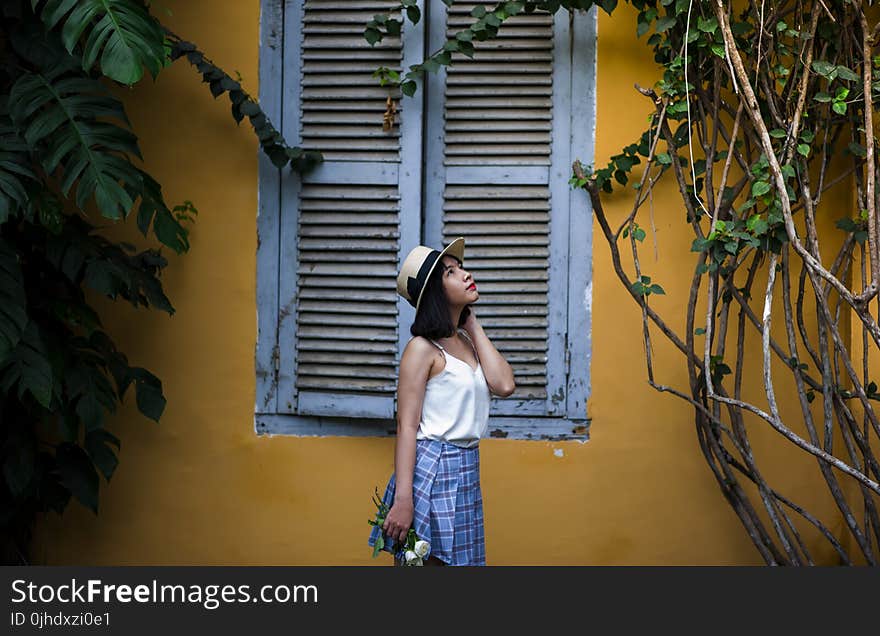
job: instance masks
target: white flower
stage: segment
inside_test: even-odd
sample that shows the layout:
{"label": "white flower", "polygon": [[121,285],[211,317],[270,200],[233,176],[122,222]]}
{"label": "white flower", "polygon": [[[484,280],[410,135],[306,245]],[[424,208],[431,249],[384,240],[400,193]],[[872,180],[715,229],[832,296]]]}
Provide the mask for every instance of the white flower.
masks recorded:
{"label": "white flower", "polygon": [[405,561],[408,565],[412,564],[415,560],[421,561],[420,557],[412,550],[407,550],[404,555]]}
{"label": "white flower", "polygon": [[414,551],[419,557],[423,558],[427,556],[430,551],[431,547],[429,542],[424,540],[419,540],[415,542]]}

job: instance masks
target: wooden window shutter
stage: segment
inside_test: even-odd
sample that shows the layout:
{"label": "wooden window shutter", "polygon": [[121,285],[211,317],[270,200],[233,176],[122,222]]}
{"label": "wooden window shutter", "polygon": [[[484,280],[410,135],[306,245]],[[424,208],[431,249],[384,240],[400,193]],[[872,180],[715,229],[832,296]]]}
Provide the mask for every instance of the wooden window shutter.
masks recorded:
{"label": "wooden window shutter", "polygon": [[[571,53],[569,13],[561,10],[555,16],[544,13],[520,14],[504,21],[495,40],[476,42],[474,59],[455,53],[452,66],[428,81],[427,165],[432,167],[426,183],[426,235],[431,242],[446,244],[456,236],[465,236],[465,268],[472,272],[481,292],[475,311],[487,334],[514,368],[517,390],[510,398],[493,400],[491,414],[502,416],[564,416],[566,412],[566,331],[568,311],[568,234],[570,151]],[[432,15],[429,50],[437,50],[446,38],[473,22],[470,12],[476,4],[493,10],[494,0],[480,0],[472,3],[457,3]]]}
{"label": "wooden window shutter", "polygon": [[[287,173],[282,184],[279,293],[279,340],[278,412],[304,415],[382,418],[393,417],[401,336],[398,329],[400,302],[395,289],[400,253],[417,244],[421,189],[421,169],[404,169],[403,165],[420,165],[422,111],[414,99],[401,102],[399,91],[381,87],[372,75],[378,66],[399,70],[421,60],[424,30],[409,24],[402,35],[371,46],[363,39],[364,26],[374,14],[387,12],[400,3],[390,0],[308,0],[288,4],[285,10],[285,39],[293,38],[298,46],[284,46],[284,81],[285,137],[323,153],[324,163],[303,178]],[[416,232],[412,233],[410,216],[415,216]]]}

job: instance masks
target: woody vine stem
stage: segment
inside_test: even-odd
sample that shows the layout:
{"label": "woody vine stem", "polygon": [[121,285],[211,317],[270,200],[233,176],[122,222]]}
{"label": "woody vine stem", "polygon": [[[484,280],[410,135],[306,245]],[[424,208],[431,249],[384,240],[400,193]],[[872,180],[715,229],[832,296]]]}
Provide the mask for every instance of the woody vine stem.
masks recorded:
{"label": "woody vine stem", "polygon": [[[655,144],[616,156],[606,170],[589,173],[576,162],[573,182],[588,192],[594,213],[611,250],[615,273],[641,307],[649,385],[660,391],[669,392],[692,404],[701,449],[727,499],[767,564],[815,564],[817,548],[801,534],[805,525],[814,528],[843,564],[878,563],[880,470],[875,454],[880,431],[873,403],[880,398],[869,371],[869,356],[880,344],[875,308],[880,267],[873,109],[880,87],[874,79],[880,60],[874,56],[878,27],[869,25],[863,4],[786,2],[767,7],[751,2],[736,18],[720,0],[711,2],[636,3],[643,21],[663,5],[671,7],[666,29],[653,25],[672,52],[659,90],[638,89],[652,100],[656,112],[650,132],[665,140],[666,152],[658,154]],[[669,170],[676,181],[694,237],[696,262],[687,305],[686,334],[681,338],[650,306],[651,280],[642,276],[638,245],[645,237],[636,220],[659,176]],[[812,455],[846,526],[845,536],[839,538],[828,524],[772,487],[760,469],[748,438],[756,420],[770,426],[783,440]],[[642,154],[646,161],[632,211],[615,232],[611,227],[599,194],[613,176],[625,184],[619,163]],[[652,360],[652,326],[670,340],[686,356],[689,379],[687,391],[656,383]],[[757,331],[761,342],[761,373],[765,405],[744,396],[743,378],[748,362],[744,340],[747,330]],[[855,182],[854,217],[847,213],[836,225],[845,232],[840,242],[818,229],[829,215],[841,215],[840,198],[822,200],[827,191],[850,178]],[[630,241],[636,280],[626,274],[618,244],[621,234]],[[797,392],[777,397],[782,369],[791,372]],[[781,416],[779,398],[797,400],[801,418]],[[677,150],[693,143],[698,157],[686,172],[687,159]],[[695,328],[699,296],[706,301],[705,326]],[[669,113],[688,113],[673,134]],[[684,8],[698,16],[694,26],[674,12]],[[785,338],[778,341],[771,326],[781,320]],[[852,322],[852,336],[862,339],[857,353],[847,337]],[[735,346],[732,370],[726,347]],[[697,349],[696,336],[703,336],[702,350]],[[683,45],[690,44],[686,65]]]}

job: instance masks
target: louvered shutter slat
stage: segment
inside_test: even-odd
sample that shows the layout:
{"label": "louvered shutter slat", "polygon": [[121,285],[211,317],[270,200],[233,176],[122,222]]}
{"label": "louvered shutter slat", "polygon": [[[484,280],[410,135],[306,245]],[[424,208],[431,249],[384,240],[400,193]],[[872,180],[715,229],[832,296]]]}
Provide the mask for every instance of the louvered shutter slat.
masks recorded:
{"label": "louvered shutter slat", "polygon": [[[320,150],[325,162],[300,178],[293,174],[282,191],[282,212],[279,336],[279,410],[300,415],[364,418],[393,418],[400,343],[399,323],[400,301],[395,289],[400,251],[414,242],[408,230],[413,209],[418,216],[420,187],[410,185],[422,179],[420,170],[401,170],[402,158],[421,154],[421,140],[410,133],[408,145],[403,140],[404,121],[418,136],[420,108],[407,105],[408,120],[400,101],[400,89],[380,86],[373,73],[381,65],[400,72],[424,47],[422,26],[371,46],[363,37],[364,26],[375,14],[387,14],[400,6],[395,0],[307,1],[288,5],[289,24],[299,25],[298,56],[286,56],[285,86],[297,86],[296,91],[284,88],[295,123],[286,129],[302,148]],[[389,96],[396,107],[388,131],[384,128]]]}
{"label": "louvered shutter slat", "polygon": [[[374,14],[387,12],[395,7],[395,2],[378,1],[361,3],[305,3],[303,20],[302,67],[301,143],[304,148],[321,150],[326,160],[350,160],[395,162],[399,160],[399,128],[396,119],[390,131],[383,131],[384,104],[390,92],[387,88],[379,86],[372,73],[380,64],[400,71],[402,58],[402,42],[400,37],[387,37],[372,47],[363,37],[363,26]],[[342,118],[332,111],[341,111],[349,118]]]}

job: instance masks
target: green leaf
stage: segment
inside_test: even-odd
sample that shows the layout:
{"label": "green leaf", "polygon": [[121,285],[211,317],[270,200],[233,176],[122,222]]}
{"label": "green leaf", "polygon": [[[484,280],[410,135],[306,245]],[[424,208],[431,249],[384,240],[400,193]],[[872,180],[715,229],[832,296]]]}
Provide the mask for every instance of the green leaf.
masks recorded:
{"label": "green leaf", "polygon": [[797,152],[803,156],[805,157],[809,156],[810,152],[810,146],[806,144],[799,144],[797,147]]}
{"label": "green leaf", "polygon": [[367,27],[364,32],[364,37],[367,42],[372,46],[382,40],[382,34],[377,28]]}
{"label": "green leaf", "polygon": [[851,143],[847,145],[847,150],[852,154],[864,158],[867,156],[867,152],[865,148],[861,145],[856,143]]}
{"label": "green leaf", "polygon": [[706,329],[701,327],[697,328],[694,330],[695,335],[703,335],[706,333]]}
{"label": "green leaf", "polygon": [[412,5],[414,6],[407,6],[406,9],[407,18],[409,19],[411,23],[416,24],[418,23],[421,17],[421,13],[419,7]]}
{"label": "green leaf", "polygon": [[[747,22],[736,22],[731,25],[731,30],[734,34],[740,36],[744,35],[753,29],[752,23]],[[689,0],[684,0],[686,4]]]}
{"label": "green leaf", "polygon": [[839,65],[836,66],[837,76],[841,79],[845,81],[860,81],[861,77],[846,66]]}
{"label": "green leaf", "polygon": [[158,240],[178,253],[186,252],[189,248],[189,243],[187,237],[187,231],[174,216],[165,203],[161,190],[161,185],[145,173],[141,172],[141,177],[143,188],[141,195],[142,199],[138,214],[138,225],[145,237],[151,221],[155,235]]}
{"label": "green leaf", "polygon": [[34,444],[29,437],[19,434],[7,435],[6,443],[7,445],[6,458],[3,464],[3,475],[9,491],[15,499],[25,493],[35,474],[35,460],[36,456]]}
{"label": "green leaf", "polygon": [[839,101],[835,101],[832,105],[832,110],[836,113],[840,115],[845,115],[847,108],[847,103]]}
{"label": "green leaf", "polygon": [[0,388],[8,392],[17,384],[18,388],[17,394],[19,399],[23,399],[25,392],[29,392],[41,406],[48,409],[51,400],[53,387],[53,378],[52,369],[48,359],[46,349],[36,322],[29,321],[17,345],[9,355],[0,368]]}
{"label": "green leaf", "polygon": [[830,79],[833,73],[835,73],[836,67],[828,62],[823,60],[816,60],[812,62],[812,67],[813,71],[825,77]]}
{"label": "green leaf", "polygon": [[65,385],[72,400],[76,400],[76,413],[83,422],[87,432],[99,429],[104,425],[104,411],[115,412],[117,400],[115,392],[106,377],[101,370],[86,361],[82,361],[69,369],[65,378]]}
{"label": "green leaf", "polygon": [[747,220],[747,229],[758,236],[763,235],[769,228],[769,224],[759,214],[754,214]]}
{"label": "green leaf", "polygon": [[471,12],[471,16],[477,18],[481,18],[486,15],[486,7],[482,5],[478,5],[473,8]]}
{"label": "green leaf", "polygon": [[699,17],[698,20],[697,27],[701,32],[708,33],[714,33],[717,29],[718,25],[717,20],[714,16],[708,19],[704,19],[703,17]]}
{"label": "green leaf", "polygon": [[843,230],[848,232],[852,232],[858,229],[858,225],[850,218],[841,218],[835,223],[836,227]]}
{"label": "green leaf", "polygon": [[655,29],[659,34],[668,30],[675,25],[677,21],[674,16],[664,16],[657,21]]}
{"label": "green leaf", "polygon": [[769,131],[770,136],[776,138],[784,138],[787,136],[787,132],[785,130],[778,128]]}
{"label": "green leaf", "polygon": [[82,448],[74,444],[64,442],[58,445],[56,452],[56,459],[62,483],[82,504],[97,514],[98,508],[98,494],[99,482],[97,474],[90,458]]}
{"label": "green leaf", "polygon": [[723,44],[712,44],[710,47],[711,52],[722,59],[726,59],[726,52],[725,48]]}
{"label": "green leaf", "polygon": [[28,323],[24,282],[22,271],[19,264],[17,251],[5,241],[0,238],[0,364],[1,366],[18,344]]}
{"label": "green leaf", "polygon": [[701,238],[697,238],[692,241],[691,251],[699,253],[704,251],[711,247],[713,241],[706,239]]}
{"label": "green leaf", "polygon": [[816,102],[825,103],[830,102],[832,98],[828,93],[822,92],[818,92],[813,98]]}
{"label": "green leaf", "polygon": [[32,2],[33,6],[42,5],[41,18],[48,28],[52,29],[64,20],[61,32],[63,43],[68,52],[72,53],[78,44],[82,44],[82,62],[84,70],[89,71],[100,57],[101,73],[112,79],[125,84],[132,84],[140,80],[145,65],[154,78],[165,65],[166,55],[164,43],[165,37],[162,27],[142,3],[135,0],[48,0],[44,2]]}
{"label": "green leaf", "polygon": [[0,96],[0,225],[6,222],[9,217],[27,208],[31,199],[30,192],[38,187],[38,179],[31,167],[32,161],[27,143],[23,137],[21,128],[13,123],[9,116],[6,96]]}
{"label": "green leaf", "polygon": [[9,106],[13,121],[25,130],[24,138],[33,150],[40,149],[41,163],[48,174],[61,167],[60,187],[64,196],[76,184],[76,205],[84,211],[92,195],[102,215],[113,220],[124,217],[132,207],[134,201],[128,191],[138,192],[141,185],[140,174],[126,155],[141,156],[135,135],[117,124],[127,122],[120,102],[106,95],[106,88],[98,81],[83,77],[72,78],[62,76],[55,70],[45,74],[23,73],[11,88]]}
{"label": "green leaf", "polygon": [[757,181],[753,183],[751,190],[753,197],[757,197],[762,196],[768,193],[771,189],[770,183],[763,181]]}
{"label": "green leaf", "polygon": [[137,405],[140,412],[147,417],[158,422],[165,407],[166,400],[162,392],[162,385],[160,380],[147,370],[139,367],[132,367],[130,371],[131,375],[135,382],[136,396]]}
{"label": "green leaf", "polygon": [[655,158],[659,164],[668,165],[672,163],[671,156],[667,153],[659,153],[655,155]]}
{"label": "green leaf", "polygon": [[401,85],[401,90],[404,95],[411,97],[415,94],[416,88],[417,87],[415,82],[411,80],[405,80]]}
{"label": "green leaf", "polygon": [[519,1],[507,1],[504,6],[504,10],[509,16],[513,16],[521,12],[524,7],[524,3]]}
{"label": "green leaf", "polygon": [[115,453],[109,446],[111,444],[117,447],[117,451],[120,447],[120,440],[104,429],[99,429],[88,432],[85,437],[85,448],[93,463],[109,482],[118,464],[118,459]]}

